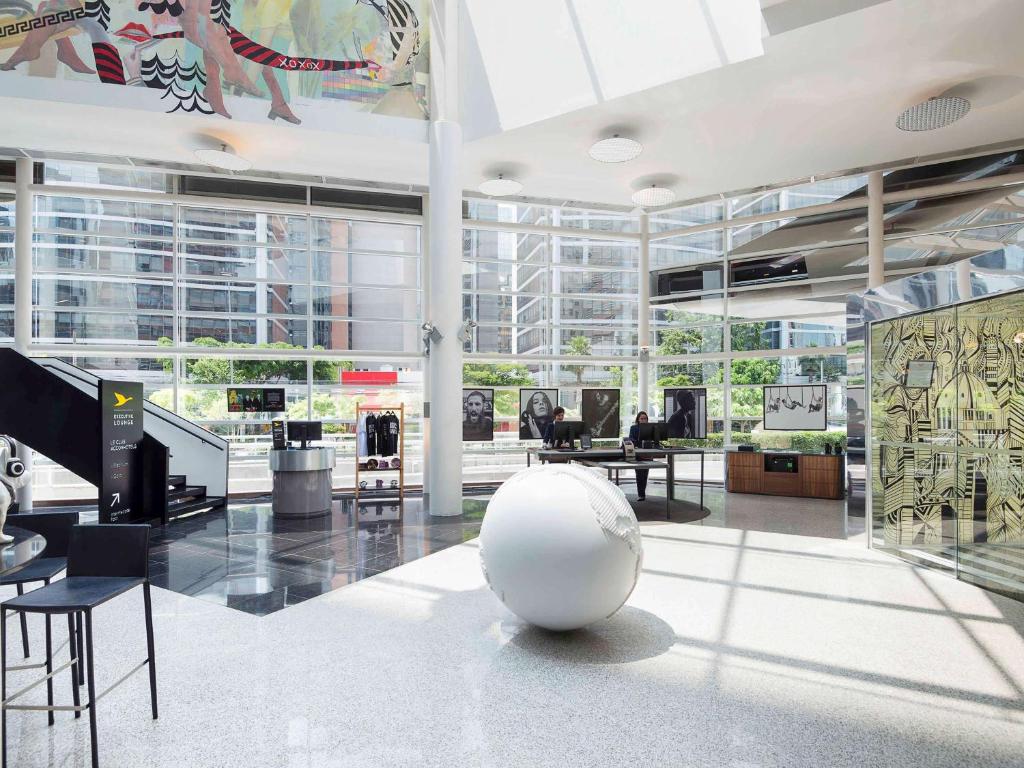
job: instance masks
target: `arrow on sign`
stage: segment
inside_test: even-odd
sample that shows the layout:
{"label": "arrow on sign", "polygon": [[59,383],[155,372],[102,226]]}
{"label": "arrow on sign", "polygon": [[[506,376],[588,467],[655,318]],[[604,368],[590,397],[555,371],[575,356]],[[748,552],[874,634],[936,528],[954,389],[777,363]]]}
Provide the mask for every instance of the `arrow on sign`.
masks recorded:
{"label": "arrow on sign", "polygon": [[111,505],[112,507],[119,503],[120,501],[120,494],[121,493],[117,492],[113,494],[113,499]]}

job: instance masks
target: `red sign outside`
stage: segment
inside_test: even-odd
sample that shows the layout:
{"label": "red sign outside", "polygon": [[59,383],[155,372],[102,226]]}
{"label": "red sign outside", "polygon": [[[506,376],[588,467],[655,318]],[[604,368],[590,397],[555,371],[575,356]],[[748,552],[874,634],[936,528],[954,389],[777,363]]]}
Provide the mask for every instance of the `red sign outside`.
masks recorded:
{"label": "red sign outside", "polygon": [[341,383],[347,385],[378,386],[386,386],[398,384],[398,373],[395,371],[341,371]]}

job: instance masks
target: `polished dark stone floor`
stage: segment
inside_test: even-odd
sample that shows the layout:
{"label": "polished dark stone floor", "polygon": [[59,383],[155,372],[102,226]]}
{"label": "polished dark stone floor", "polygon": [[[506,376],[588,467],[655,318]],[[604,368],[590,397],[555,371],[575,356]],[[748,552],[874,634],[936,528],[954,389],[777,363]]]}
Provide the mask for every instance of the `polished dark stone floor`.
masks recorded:
{"label": "polished dark stone floor", "polygon": [[[490,494],[482,489],[479,495],[465,498],[461,516],[437,518],[424,514],[420,497],[408,497],[401,506],[389,501],[360,503],[357,513],[353,498],[336,499],[331,515],[307,520],[274,519],[269,502],[236,502],[223,509],[177,520],[164,528],[154,527],[151,537],[150,566],[152,584],[261,617],[477,537]],[[842,539],[863,536],[864,519],[846,515],[844,502],[724,493],[721,486],[705,486],[703,509],[699,503],[699,486],[680,483],[668,521],[665,517],[664,483],[651,482],[646,503],[637,503],[634,488],[626,482],[622,485],[642,525],[662,525],[666,522]],[[83,523],[96,521],[95,507],[81,507]]]}
{"label": "polished dark stone floor", "polygon": [[461,516],[438,518],[424,514],[421,499],[413,497],[400,504],[392,502],[361,502],[357,508],[353,499],[336,500],[331,515],[307,520],[274,519],[269,503],[233,503],[224,509],[177,521],[163,529],[154,528],[151,540],[150,575],[153,585],[257,615],[265,615],[461,543],[478,536],[487,499],[466,499]]}

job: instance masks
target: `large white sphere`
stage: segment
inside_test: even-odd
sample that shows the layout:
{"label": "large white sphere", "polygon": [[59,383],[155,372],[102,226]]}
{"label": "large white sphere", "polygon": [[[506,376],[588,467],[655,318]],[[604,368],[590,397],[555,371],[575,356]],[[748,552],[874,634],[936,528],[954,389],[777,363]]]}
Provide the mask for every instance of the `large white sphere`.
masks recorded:
{"label": "large white sphere", "polygon": [[582,627],[612,615],[623,605],[635,587],[643,560],[640,529],[631,507],[620,489],[592,470],[572,464],[551,464],[523,470],[506,481],[490,500],[480,533],[482,566],[490,588],[511,611],[529,623],[551,630],[568,630]]}

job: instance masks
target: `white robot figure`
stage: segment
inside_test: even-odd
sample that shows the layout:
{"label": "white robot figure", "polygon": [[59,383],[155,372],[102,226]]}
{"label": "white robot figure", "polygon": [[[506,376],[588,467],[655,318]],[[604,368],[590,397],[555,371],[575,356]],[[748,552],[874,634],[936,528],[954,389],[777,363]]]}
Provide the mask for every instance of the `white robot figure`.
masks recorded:
{"label": "white robot figure", "polygon": [[15,499],[15,491],[24,486],[29,480],[24,463],[17,457],[17,445],[10,437],[0,436],[0,544],[6,544],[11,542],[14,538],[3,533],[8,511]]}

